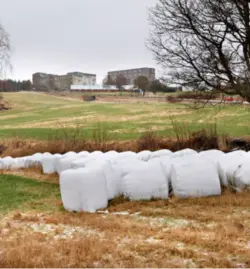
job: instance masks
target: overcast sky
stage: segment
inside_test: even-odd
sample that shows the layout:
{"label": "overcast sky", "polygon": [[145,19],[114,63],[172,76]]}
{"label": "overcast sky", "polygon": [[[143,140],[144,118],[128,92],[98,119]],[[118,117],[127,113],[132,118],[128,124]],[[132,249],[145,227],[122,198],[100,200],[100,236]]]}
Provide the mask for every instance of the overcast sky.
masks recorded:
{"label": "overcast sky", "polygon": [[45,72],[58,74],[62,74],[72,71],[78,71],[94,73],[98,75],[98,82],[102,81],[107,72],[111,70],[141,67],[156,67],[152,53],[144,46],[148,36],[149,28],[147,17],[148,7],[154,6],[157,0],[0,0],[0,21],[11,36],[13,72],[9,76],[16,79],[31,79],[34,72]]}

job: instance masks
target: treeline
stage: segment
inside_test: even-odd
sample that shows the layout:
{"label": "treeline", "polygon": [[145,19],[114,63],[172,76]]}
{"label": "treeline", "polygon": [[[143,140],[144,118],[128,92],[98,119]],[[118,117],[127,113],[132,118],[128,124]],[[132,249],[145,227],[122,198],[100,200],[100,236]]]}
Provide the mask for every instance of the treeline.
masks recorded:
{"label": "treeline", "polygon": [[147,88],[147,91],[150,92],[156,93],[158,92],[167,93],[171,92],[182,91],[182,87],[171,87],[166,85],[162,83],[158,80],[154,80],[156,81],[151,82]]}
{"label": "treeline", "polygon": [[9,79],[7,80],[0,80],[0,91],[3,92],[23,91],[28,91],[32,90],[32,84],[30,80],[22,80],[24,81],[17,80],[19,81]]}
{"label": "treeline", "polygon": [[[146,92],[152,92],[154,93],[161,92],[165,93],[170,92],[182,91],[182,87],[172,87],[168,86],[160,81],[161,80],[155,80],[150,82],[148,78],[145,76],[138,76],[134,81],[134,86],[140,89],[145,93]],[[112,85],[116,86],[116,88],[121,90],[123,89],[123,85],[128,85],[127,81],[128,82],[126,77],[122,75],[118,75],[114,81],[110,75],[108,75],[104,80],[104,85]]]}

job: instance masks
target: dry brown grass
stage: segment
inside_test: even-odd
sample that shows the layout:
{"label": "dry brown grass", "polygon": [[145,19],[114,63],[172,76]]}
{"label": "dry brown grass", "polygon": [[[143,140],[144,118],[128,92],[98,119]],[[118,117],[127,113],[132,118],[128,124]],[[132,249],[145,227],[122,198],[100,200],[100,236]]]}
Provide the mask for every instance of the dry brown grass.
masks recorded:
{"label": "dry brown grass", "polygon": [[[151,130],[141,135],[137,140],[129,141],[111,141],[105,130],[99,129],[93,132],[93,139],[87,140],[74,136],[61,139],[53,139],[46,141],[27,140],[16,138],[2,141],[0,148],[2,157],[6,156],[19,157],[31,155],[40,152],[49,152],[53,154],[58,153],[64,154],[65,153],[71,151],[79,152],[85,150],[92,152],[92,151],[99,150],[105,152],[112,150],[115,150],[119,152],[126,151],[131,151],[138,152],[144,150],[153,150],[167,149],[175,151],[187,148],[191,148],[197,150],[215,149],[216,148],[225,151],[229,150],[228,142],[230,139],[226,136],[218,136],[216,129],[209,130],[203,129],[196,132],[184,133],[173,138],[164,139],[164,138],[157,136],[156,132]],[[180,133],[178,128],[175,133]]]}
{"label": "dry brown grass", "polygon": [[[68,212],[46,213],[17,213],[11,216],[2,223],[1,238],[0,267],[113,267],[231,267],[250,267],[250,261],[250,197],[249,193],[233,194],[226,191],[222,196],[199,199],[192,199],[184,200],[172,199],[168,201],[130,202],[121,197],[109,203],[109,214],[99,213],[93,214],[81,213],[77,214]],[[65,230],[74,229],[72,233],[65,238],[59,237],[65,235]],[[128,215],[116,215],[112,213],[128,211]],[[45,233],[43,227],[50,227],[49,231]],[[40,228],[33,230],[37,224]]]}

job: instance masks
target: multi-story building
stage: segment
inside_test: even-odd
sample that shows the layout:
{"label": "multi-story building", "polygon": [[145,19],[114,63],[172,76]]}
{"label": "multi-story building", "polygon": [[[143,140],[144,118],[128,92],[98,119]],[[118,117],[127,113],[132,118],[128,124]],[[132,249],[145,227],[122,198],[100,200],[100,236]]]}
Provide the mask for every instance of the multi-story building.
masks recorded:
{"label": "multi-story building", "polygon": [[132,69],[116,71],[112,71],[108,72],[108,76],[115,82],[117,77],[120,76],[122,76],[126,78],[126,85],[133,85],[136,78],[140,76],[144,76],[148,78],[149,81],[151,81],[155,80],[155,69],[153,68],[135,68],[137,69]]}
{"label": "multi-story building", "polygon": [[43,73],[36,73],[32,75],[33,86],[35,89],[43,91],[44,90],[49,90],[53,85],[53,79],[54,75]]}
{"label": "multi-story building", "polygon": [[95,74],[91,74],[76,72],[72,72],[67,74],[68,78],[71,80],[71,85],[95,85],[96,83],[96,76]]}
{"label": "multi-story building", "polygon": [[33,84],[35,89],[38,90],[70,90],[71,85],[95,85],[96,83],[96,75],[94,74],[90,74],[78,72],[70,72],[72,73],[68,73],[65,75],[57,75],[42,73],[37,73],[33,74]]}

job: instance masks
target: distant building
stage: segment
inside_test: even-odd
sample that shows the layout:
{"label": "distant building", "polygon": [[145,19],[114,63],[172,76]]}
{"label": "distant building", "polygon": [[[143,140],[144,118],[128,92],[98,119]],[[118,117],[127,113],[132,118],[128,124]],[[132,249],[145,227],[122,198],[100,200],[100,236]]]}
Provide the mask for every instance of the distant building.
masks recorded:
{"label": "distant building", "polygon": [[70,90],[71,85],[95,85],[96,83],[96,75],[94,74],[90,74],[78,72],[70,72],[72,73],[68,73],[65,75],[58,75],[42,73],[37,73],[33,74],[33,87],[37,90]]}
{"label": "distant building", "polygon": [[53,78],[55,75],[48,74],[44,73],[36,73],[32,75],[33,88],[35,88],[37,90],[42,90],[40,91],[47,90],[48,90],[52,88],[53,84]]}
{"label": "distant building", "polygon": [[70,72],[72,73],[67,73],[67,78],[71,80],[71,85],[95,85],[96,83],[96,75],[94,74],[90,74],[78,72]]}
{"label": "distant building", "polygon": [[112,71],[108,72],[108,76],[115,82],[117,77],[120,76],[120,75],[125,77],[126,79],[126,85],[134,85],[134,82],[136,78],[140,76],[144,76],[147,77],[150,82],[154,81],[155,79],[155,69],[153,68],[139,68],[135,69],[132,69],[116,71]]}

